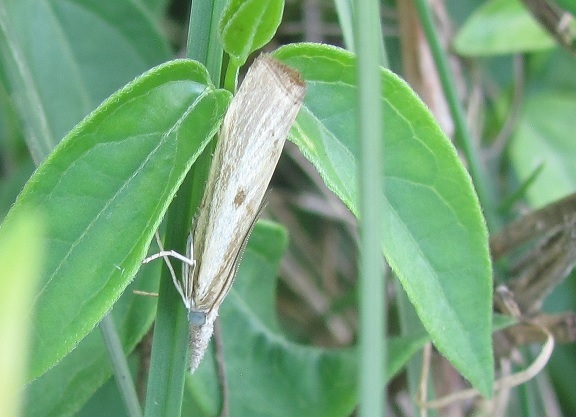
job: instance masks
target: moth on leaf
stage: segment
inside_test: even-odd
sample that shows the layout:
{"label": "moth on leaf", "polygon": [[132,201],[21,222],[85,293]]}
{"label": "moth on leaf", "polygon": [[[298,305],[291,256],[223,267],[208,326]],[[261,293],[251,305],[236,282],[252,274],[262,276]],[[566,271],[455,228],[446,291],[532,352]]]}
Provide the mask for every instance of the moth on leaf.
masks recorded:
{"label": "moth on leaf", "polygon": [[[305,96],[305,85],[299,73],[271,56],[263,54],[254,61],[238,91],[232,100],[221,127],[206,186],[194,229],[188,239],[186,257],[173,251],[162,251],[145,259],[144,263],[162,257],[166,259],[175,285],[188,311],[191,333],[191,352],[190,367],[192,372],[198,367],[213,333],[213,328],[219,307],[232,286],[241,256],[254,225],[258,217],[264,196],[282,151],[283,146]],[[183,262],[182,280],[178,280],[168,260],[169,255]]]}

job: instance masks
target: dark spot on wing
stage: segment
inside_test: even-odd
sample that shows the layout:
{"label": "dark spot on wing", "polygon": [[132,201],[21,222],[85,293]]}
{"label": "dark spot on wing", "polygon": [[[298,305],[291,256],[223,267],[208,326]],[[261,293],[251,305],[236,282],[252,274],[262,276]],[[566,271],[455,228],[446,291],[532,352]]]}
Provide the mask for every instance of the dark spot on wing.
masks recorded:
{"label": "dark spot on wing", "polygon": [[246,193],[244,189],[240,188],[238,190],[234,199],[234,204],[236,208],[237,208],[243,204],[246,198]]}

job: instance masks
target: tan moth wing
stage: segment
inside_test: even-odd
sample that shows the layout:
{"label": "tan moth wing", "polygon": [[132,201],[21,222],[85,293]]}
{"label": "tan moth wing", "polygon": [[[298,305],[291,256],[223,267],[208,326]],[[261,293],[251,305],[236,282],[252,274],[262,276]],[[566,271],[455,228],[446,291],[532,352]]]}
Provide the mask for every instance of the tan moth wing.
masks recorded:
{"label": "tan moth wing", "polygon": [[255,222],[272,175],[279,159],[286,138],[300,108],[305,94],[305,85],[297,72],[269,55],[261,55],[254,62],[230,105],[221,128],[193,237],[193,250],[196,260],[196,266],[185,279],[192,279],[192,296],[190,311],[206,313],[206,323],[192,326],[192,354],[191,365],[192,371],[199,364],[212,333],[213,325],[220,305],[233,283],[236,268],[242,249]]}

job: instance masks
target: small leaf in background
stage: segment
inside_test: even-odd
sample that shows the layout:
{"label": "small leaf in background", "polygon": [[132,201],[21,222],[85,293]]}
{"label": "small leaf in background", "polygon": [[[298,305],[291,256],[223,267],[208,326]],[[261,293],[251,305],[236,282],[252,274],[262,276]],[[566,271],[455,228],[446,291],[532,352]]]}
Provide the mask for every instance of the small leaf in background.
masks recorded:
{"label": "small leaf in background", "polygon": [[[382,70],[384,116],[384,193],[385,201],[383,249],[389,263],[396,273],[435,345],[476,388],[485,395],[492,395],[493,363],[491,338],[492,300],[492,283],[487,231],[473,186],[449,139],[443,134],[427,108],[401,79],[389,71]],[[356,99],[356,73],[354,56],[344,50],[315,44],[300,44],[280,48],[274,55],[302,73],[307,85],[307,97],[292,132],[294,141],[303,153],[315,166],[330,189],[347,204],[352,212],[357,213],[358,192],[356,171],[358,146],[355,140],[356,113],[352,104]]]}
{"label": "small leaf in background", "polygon": [[[332,349],[300,345],[290,341],[283,334],[276,317],[275,306],[276,272],[287,243],[286,233],[283,228],[269,222],[258,222],[250,239],[235,282],[229,295],[222,305],[221,318],[225,368],[229,393],[230,417],[276,416],[281,417],[344,417],[350,415],[357,403],[356,382],[356,353],[354,349]],[[221,408],[221,399],[212,350],[208,349],[206,357],[196,372],[189,377],[183,415],[216,415]],[[389,350],[388,377],[393,376],[428,339],[426,335],[418,335],[410,338],[392,339]]]}
{"label": "small leaf in background", "polygon": [[0,2],[0,69],[24,127],[26,142],[37,165],[74,126],[111,93],[151,67],[169,59],[171,55],[168,43],[157,25],[143,7],[129,1],[105,1],[77,0],[72,2],[62,1],[8,0]]}
{"label": "small leaf in background", "polygon": [[[509,152],[513,165],[521,180],[525,179],[541,164],[543,168],[534,182],[527,190],[526,195],[533,207],[541,207],[572,193],[576,187],[576,166],[573,159],[576,154],[576,143],[572,134],[566,134],[574,129],[574,115],[576,115],[576,93],[568,91],[564,92],[546,90],[531,94],[526,98],[522,107],[516,129],[510,143]],[[545,117],[542,113],[542,109],[546,109]]]}
{"label": "small leaf in background", "polygon": [[19,216],[13,220],[9,227],[2,228],[0,235],[0,385],[0,402],[3,417],[17,417],[21,415],[22,403],[22,391],[26,378],[32,322],[31,319],[33,294],[42,268],[44,249],[42,239],[43,227],[37,216],[30,213],[21,212]]}
{"label": "small leaf in background", "polygon": [[153,69],[115,94],[71,132],[37,170],[25,187],[6,219],[5,224],[23,210],[37,210],[47,219],[46,230],[47,263],[34,304],[35,314],[32,364],[29,379],[39,377],[78,344],[109,310],[138,270],[155,230],[177,189],[194,160],[202,151],[217,129],[230,96],[228,92],[211,88],[206,70],[197,62],[181,60],[168,63]]}
{"label": "small leaf in background", "polygon": [[220,23],[220,35],[223,45],[224,50],[231,56],[237,66],[243,65],[246,61],[250,53],[267,44],[272,38],[281,22],[284,5],[284,0],[230,0],[223,13]]}
{"label": "small leaf in background", "polygon": [[556,47],[556,42],[553,37],[546,32],[525,8],[520,0],[490,0],[481,6],[470,16],[457,35],[454,42],[454,48],[459,54],[467,56],[475,56],[517,53],[542,50]]}

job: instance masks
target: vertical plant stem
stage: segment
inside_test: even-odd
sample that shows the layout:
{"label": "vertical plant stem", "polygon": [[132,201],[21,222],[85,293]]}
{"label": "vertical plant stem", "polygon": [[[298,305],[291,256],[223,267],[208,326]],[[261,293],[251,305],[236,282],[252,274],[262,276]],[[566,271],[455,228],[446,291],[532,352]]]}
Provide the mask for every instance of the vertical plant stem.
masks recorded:
{"label": "vertical plant stem", "polygon": [[[155,326],[146,403],[146,417],[168,416],[180,416],[185,378],[188,368],[188,360],[189,326],[185,309],[173,284],[168,269],[164,267],[160,286],[157,317]],[[191,220],[201,201],[209,168],[212,147],[208,146],[185,179],[169,209],[166,217],[167,221],[165,247],[184,254],[187,235],[190,230]],[[214,84],[219,85],[223,53],[218,40],[218,22],[225,0],[217,0],[213,2],[194,0],[191,6],[190,22],[186,57],[202,62],[208,69]],[[175,263],[176,272],[181,271],[181,264]]]}
{"label": "vertical plant stem", "polygon": [[489,185],[487,176],[481,164],[478,150],[466,123],[463,110],[458,98],[457,90],[451,73],[449,69],[447,57],[441,45],[435,29],[429,5],[427,0],[414,0],[416,5],[423,29],[431,50],[455,126],[457,143],[462,150],[468,164],[470,174],[490,230],[495,230],[498,226],[499,221],[496,215],[494,199],[491,192],[493,188]]}
{"label": "vertical plant stem", "polygon": [[[353,24],[354,9],[352,0],[336,0],[334,1],[339,22],[342,31],[345,48],[354,53],[356,44],[354,37]],[[379,35],[378,39],[380,46],[380,63],[383,67],[388,68],[389,64],[385,47],[384,37]],[[383,33],[381,29],[379,33]]]}
{"label": "vertical plant stem", "polygon": [[229,61],[225,76],[224,84],[224,88],[233,93],[235,93],[238,79],[239,67],[235,65],[232,61]]}
{"label": "vertical plant stem", "polygon": [[103,336],[112,363],[117,384],[126,407],[128,417],[142,417],[142,412],[136,391],[128,365],[125,356],[120,339],[116,330],[115,324],[110,312],[103,319],[99,326]]}
{"label": "vertical plant stem", "polygon": [[[206,66],[213,82],[217,86],[222,86],[223,49],[219,40],[218,27],[221,14],[226,4],[226,0],[215,0],[211,1],[197,0],[192,0],[188,36],[187,51],[186,56],[199,62]],[[212,141],[196,161],[188,176],[192,178],[191,185],[193,192],[190,202],[194,216],[200,204],[211,163],[212,154],[216,143]]]}
{"label": "vertical plant stem", "polygon": [[193,59],[205,65],[208,70],[215,85],[219,86],[220,82],[223,52],[218,35],[218,27],[221,14],[223,9],[226,4],[226,0],[215,0],[211,1],[199,0],[192,0],[189,26],[187,42],[187,58]]}
{"label": "vertical plant stem", "polygon": [[352,4],[350,0],[336,0],[334,1],[339,21],[339,25],[342,31],[344,42],[345,47],[349,50],[353,52],[354,50],[354,40],[353,29],[352,14],[353,16]]}
{"label": "vertical plant stem", "polygon": [[[223,55],[223,50],[218,35],[218,27],[221,14],[226,4],[226,0],[215,0],[211,1],[197,0],[192,0],[188,35],[187,52],[186,56],[199,62],[206,66],[213,82],[217,86],[221,86]],[[196,213],[201,201],[211,162],[211,157],[216,143],[212,141],[194,164],[189,175],[192,179],[191,184],[193,192],[190,202],[192,213]]]}
{"label": "vertical plant stem", "polygon": [[360,175],[360,279],[359,382],[360,398],[359,415],[363,417],[384,415],[385,393],[385,358],[386,354],[385,337],[385,279],[382,266],[381,238],[383,185],[382,178],[382,149],[383,137],[380,65],[382,48],[379,2],[375,0],[357,0],[354,17],[356,49],[358,60],[358,138],[361,151],[359,171]]}
{"label": "vertical plant stem", "polygon": [[[145,413],[145,417],[167,417],[180,415],[184,385],[184,380],[188,367],[187,355],[189,335],[188,323],[184,306],[172,282],[168,268],[164,267],[160,284],[157,315],[155,324],[147,391]],[[166,236],[164,245],[181,253],[185,253],[184,246],[189,228],[190,215],[188,214],[191,189],[188,178],[184,182],[177,196],[172,203],[168,211],[167,217]],[[176,273],[180,272],[182,266],[178,263],[173,263]]]}

